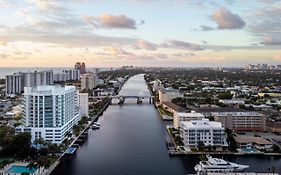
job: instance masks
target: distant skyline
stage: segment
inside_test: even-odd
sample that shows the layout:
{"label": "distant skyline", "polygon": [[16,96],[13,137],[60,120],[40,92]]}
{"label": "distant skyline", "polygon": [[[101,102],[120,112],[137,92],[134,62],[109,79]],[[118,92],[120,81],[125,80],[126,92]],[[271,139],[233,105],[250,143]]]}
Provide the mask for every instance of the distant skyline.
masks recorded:
{"label": "distant skyline", "polygon": [[281,63],[281,0],[253,0],[249,1],[239,0],[115,0],[0,0],[0,67],[73,67],[76,61],[84,61],[88,67],[119,67],[125,65],[141,66],[178,67],[242,67],[248,64],[266,63],[275,65]]}

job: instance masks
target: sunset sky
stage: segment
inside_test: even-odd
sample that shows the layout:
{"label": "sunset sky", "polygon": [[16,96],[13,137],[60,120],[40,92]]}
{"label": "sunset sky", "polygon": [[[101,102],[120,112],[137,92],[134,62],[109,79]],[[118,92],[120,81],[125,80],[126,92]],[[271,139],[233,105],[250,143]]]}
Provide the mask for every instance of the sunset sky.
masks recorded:
{"label": "sunset sky", "polygon": [[174,67],[221,66],[234,67],[260,63],[281,64],[281,0],[154,0],[19,0],[0,0],[0,67],[48,67],[52,66],[59,67],[73,66],[76,61],[84,61],[90,67],[116,67],[124,65],[145,66],[170,66]]}

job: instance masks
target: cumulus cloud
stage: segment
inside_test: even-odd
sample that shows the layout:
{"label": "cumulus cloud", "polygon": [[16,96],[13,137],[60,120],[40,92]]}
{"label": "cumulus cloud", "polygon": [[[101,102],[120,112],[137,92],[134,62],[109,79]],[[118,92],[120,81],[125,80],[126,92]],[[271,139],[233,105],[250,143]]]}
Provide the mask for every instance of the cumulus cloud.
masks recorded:
{"label": "cumulus cloud", "polygon": [[[135,20],[124,15],[112,15],[107,13],[103,13],[97,17],[87,16],[82,16],[82,19],[84,19],[84,21],[95,26],[96,27],[113,29],[116,28],[135,29],[136,29],[136,22]],[[145,23],[143,22],[145,21],[141,21],[141,24]]]}
{"label": "cumulus cloud", "polygon": [[151,50],[156,50],[157,48],[156,44],[154,44],[150,42],[143,40],[139,40],[137,43],[138,48],[142,49]]}
{"label": "cumulus cloud", "polygon": [[263,41],[259,44],[268,45],[281,45],[281,40],[275,39],[271,37],[267,37],[263,40],[265,41]]}
{"label": "cumulus cloud", "polygon": [[218,29],[240,29],[244,27],[246,23],[245,22],[239,15],[235,14],[234,14],[230,11],[224,8],[218,9],[220,10],[215,11],[211,17],[211,19],[217,23],[218,27]]}

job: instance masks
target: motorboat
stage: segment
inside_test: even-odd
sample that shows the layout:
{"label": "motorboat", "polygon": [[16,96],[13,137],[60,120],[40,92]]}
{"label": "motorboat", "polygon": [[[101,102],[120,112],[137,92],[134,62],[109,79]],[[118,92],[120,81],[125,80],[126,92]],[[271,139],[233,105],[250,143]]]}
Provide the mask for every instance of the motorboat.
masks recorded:
{"label": "motorboat", "polygon": [[242,165],[235,163],[223,160],[224,159],[214,158],[210,157],[212,156],[207,155],[207,161],[201,161],[194,167],[195,171],[197,171],[198,174],[211,173],[215,173],[224,172],[222,173],[231,172],[240,172],[250,167],[247,165]]}

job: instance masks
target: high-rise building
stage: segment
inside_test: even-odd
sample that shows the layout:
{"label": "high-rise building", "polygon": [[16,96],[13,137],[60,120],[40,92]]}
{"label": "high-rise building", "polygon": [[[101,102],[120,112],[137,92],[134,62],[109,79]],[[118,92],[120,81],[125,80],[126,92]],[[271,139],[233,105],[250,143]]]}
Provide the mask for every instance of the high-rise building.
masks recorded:
{"label": "high-rise building", "polygon": [[22,93],[24,88],[23,83],[23,78],[22,74],[18,73],[19,74],[9,75],[8,75],[5,77],[6,81],[6,96],[14,96]]}
{"label": "high-rise building", "polygon": [[28,72],[22,73],[24,78],[24,87],[29,87],[45,85],[52,85],[53,83],[53,71],[45,71],[37,72],[39,71],[35,71],[33,72]]}
{"label": "high-rise building", "polygon": [[85,73],[87,74],[82,74],[81,79],[81,89],[84,90],[90,90],[94,89],[97,85],[97,81],[98,79],[96,74],[90,73]]}
{"label": "high-rise building", "polygon": [[62,143],[66,137],[68,133],[72,131],[72,127],[78,122],[80,118],[79,111],[77,104],[77,89],[73,86],[67,86],[63,87],[59,86],[38,86],[36,87],[25,87],[24,92],[25,106],[25,110],[24,125],[16,128],[16,132],[30,132],[32,137],[32,142],[36,139],[43,138],[45,141],[58,144]]}
{"label": "high-rise building", "polygon": [[30,87],[44,85],[52,85],[53,83],[53,72],[51,71],[43,71],[37,72],[39,71],[35,71],[33,72],[22,72],[16,73],[12,75],[7,75],[6,78],[6,95],[8,96],[21,94],[23,91],[25,86],[26,87]]}
{"label": "high-rise building", "polygon": [[63,73],[67,75],[66,79],[69,80],[80,80],[80,69],[66,69],[68,70],[63,70]]}
{"label": "high-rise building", "polygon": [[80,70],[81,72],[81,74],[85,74],[86,72],[86,66],[84,62],[82,62]]}
{"label": "high-rise building", "polygon": [[75,70],[79,70],[81,74],[85,74],[86,72],[86,66],[84,62],[80,63],[82,62],[76,62],[75,67],[74,65]]}
{"label": "high-rise building", "polygon": [[77,100],[80,111],[80,115],[81,117],[83,116],[87,116],[88,118],[89,114],[89,105],[88,100],[89,96],[88,98],[88,93],[78,93],[78,100]]}

